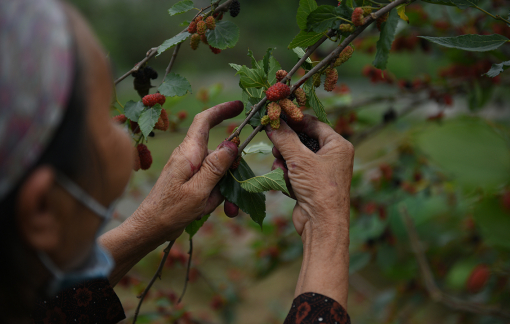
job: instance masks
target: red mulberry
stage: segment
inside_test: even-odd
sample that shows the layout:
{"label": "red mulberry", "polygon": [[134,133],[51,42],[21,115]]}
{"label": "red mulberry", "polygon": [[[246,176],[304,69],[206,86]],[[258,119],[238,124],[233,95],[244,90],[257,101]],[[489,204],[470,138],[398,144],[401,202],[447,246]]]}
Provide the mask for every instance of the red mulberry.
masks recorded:
{"label": "red mulberry", "polygon": [[270,119],[271,120],[276,120],[280,118],[281,110],[282,109],[280,105],[279,104],[275,102],[271,102],[268,106],[267,110],[268,112],[268,116]]}
{"label": "red mulberry", "polygon": [[336,84],[338,80],[338,73],[336,69],[334,68],[327,70],[327,72],[326,77],[324,85],[324,89],[329,92],[333,90],[336,86]]}
{"label": "red mulberry", "polygon": [[209,45],[210,50],[215,54],[217,54],[221,53],[222,50],[217,48],[215,48]]}
{"label": "red mulberry", "polygon": [[302,112],[291,100],[287,99],[283,99],[279,101],[279,103],[281,107],[285,112],[288,116],[288,117],[294,121],[298,122],[302,120],[304,116]]}
{"label": "red mulberry", "polygon": [[277,82],[279,82],[284,79],[287,75],[287,71],[283,70],[278,70],[276,73],[276,78]]}
{"label": "red mulberry", "polygon": [[207,17],[205,21],[207,28],[207,29],[214,30],[215,28],[215,22],[216,22],[213,16],[208,16],[210,17]]}
{"label": "red mulberry", "polygon": [[124,124],[127,120],[127,118],[124,114],[120,114],[120,115],[115,116],[111,119],[114,121],[120,124]]}
{"label": "red mulberry", "polygon": [[277,83],[273,85],[266,91],[267,100],[272,101],[277,101],[286,98],[290,95],[290,89],[288,85],[281,83]]}
{"label": "red mulberry", "polygon": [[387,21],[389,14],[390,13],[387,13],[378,18],[376,22],[378,30],[381,31],[382,25],[383,23]]}
{"label": "red mulberry", "polygon": [[146,145],[142,144],[138,144],[137,148],[140,160],[140,169],[145,170],[149,169],[152,163],[152,158],[150,150],[148,149]]}
{"label": "red mulberry", "polygon": [[364,13],[362,8],[360,7],[356,7],[358,8],[355,8],[352,14],[351,20],[355,26],[359,26],[363,25],[363,20],[364,16],[363,13]]}
{"label": "red mulberry", "polygon": [[162,109],[161,112],[160,116],[157,122],[154,127],[156,129],[164,131],[168,130],[169,126],[169,122],[168,115],[165,109]]}
{"label": "red mulberry", "polygon": [[193,34],[191,37],[190,41],[190,45],[193,50],[195,50],[197,49],[200,42],[200,35],[198,34]]}
{"label": "red mulberry", "polygon": [[193,34],[197,32],[197,25],[195,21],[192,21],[188,27],[188,29],[187,29],[190,34]]}
{"label": "red mulberry", "polygon": [[296,97],[297,102],[299,106],[306,106],[306,95],[303,89],[301,88],[297,88],[294,92],[294,93]]}

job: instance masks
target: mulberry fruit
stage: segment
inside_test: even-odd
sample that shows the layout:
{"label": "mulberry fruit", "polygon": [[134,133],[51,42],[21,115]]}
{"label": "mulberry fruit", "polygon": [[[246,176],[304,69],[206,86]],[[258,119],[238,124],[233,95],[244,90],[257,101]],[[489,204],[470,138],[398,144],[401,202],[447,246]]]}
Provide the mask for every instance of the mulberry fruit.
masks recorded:
{"label": "mulberry fruit", "polygon": [[218,12],[217,12],[213,14],[213,17],[218,19],[220,22],[223,18],[223,11],[221,14]]}
{"label": "mulberry fruit", "polygon": [[372,13],[372,9],[367,7],[363,8],[363,15],[366,16],[370,15]]}
{"label": "mulberry fruit", "polygon": [[130,125],[131,129],[135,135],[136,134],[137,134],[141,132],[140,128],[137,122],[131,121],[130,120]]}
{"label": "mulberry fruit", "polygon": [[239,146],[241,142],[240,143],[240,138],[237,136],[231,139],[232,144],[233,143],[236,144],[237,147],[239,147]]}
{"label": "mulberry fruit", "polygon": [[302,112],[293,102],[288,99],[283,99],[278,102],[288,117],[294,121],[299,122],[303,119],[303,115],[304,116]]}
{"label": "mulberry fruit", "polygon": [[241,162],[241,156],[238,156],[236,160],[234,161],[230,167],[231,170],[234,170],[238,168]]}
{"label": "mulberry fruit", "polygon": [[155,124],[154,128],[159,130],[164,131],[168,130],[169,126],[169,122],[168,115],[165,109],[163,109],[162,108],[161,113],[156,124]]}
{"label": "mulberry fruit", "polygon": [[144,105],[144,106],[151,107],[152,107],[157,104],[163,105],[164,104],[166,100],[165,96],[164,96],[159,93],[155,93],[157,94],[150,94],[143,97],[142,101]]}
{"label": "mulberry fruit", "polygon": [[140,160],[140,169],[145,170],[149,169],[152,163],[152,157],[150,152],[146,145],[142,144],[138,144],[137,148]]}
{"label": "mulberry fruit", "polygon": [[203,20],[203,16],[199,16],[195,18],[195,20],[198,24],[198,22]]}
{"label": "mulberry fruit", "polygon": [[[238,216],[239,211],[239,207],[235,204],[229,201],[225,200],[224,207],[224,211],[226,215],[227,216],[231,218],[234,217]],[[220,308],[222,307],[218,307],[216,308]]]}
{"label": "mulberry fruit", "polygon": [[200,39],[204,44],[209,45],[208,42],[207,37],[204,35],[200,35]]}
{"label": "mulberry fruit", "polygon": [[114,121],[120,124],[124,124],[127,120],[127,118],[124,114],[120,114],[120,115],[115,116],[111,119]]}
{"label": "mulberry fruit", "polygon": [[187,113],[186,111],[181,111],[177,113],[177,118],[182,121],[182,120],[186,119],[188,114]]}
{"label": "mulberry fruit", "polygon": [[278,129],[279,129],[280,125],[280,119],[276,119],[278,120],[271,120],[270,122],[271,128],[275,130]]}
{"label": "mulberry fruit", "polygon": [[334,67],[337,67],[346,62],[351,58],[354,51],[354,49],[350,46],[348,46],[344,48],[337,59],[334,64]]}
{"label": "mulberry fruit", "polygon": [[149,93],[149,91],[152,87],[150,79],[151,80],[157,79],[158,73],[154,69],[149,66],[144,66],[146,67],[141,68],[137,71],[136,71],[131,74],[134,78],[133,84],[135,89],[142,98]]}
{"label": "mulberry fruit", "polygon": [[193,34],[197,32],[197,23],[194,21],[192,21],[189,25],[187,31],[191,34]]}
{"label": "mulberry fruit", "polygon": [[358,7],[356,8],[355,8],[352,14],[351,20],[355,26],[359,26],[363,25],[363,21],[364,15],[363,16],[364,11],[363,8],[359,7]]}
{"label": "mulberry fruit", "polygon": [[197,34],[201,35],[205,35],[207,28],[206,22],[202,21],[199,21],[197,24]]}
{"label": "mulberry fruit", "polygon": [[139,154],[137,149],[135,146],[133,149],[134,158],[133,169],[135,171],[139,171],[141,167]]}
{"label": "mulberry fruit", "polygon": [[213,16],[208,16],[210,17],[207,17],[205,21],[207,29],[214,30],[216,26],[215,24],[216,22]]}
{"label": "mulberry fruit", "polygon": [[319,151],[320,147],[318,140],[315,139],[310,137],[304,133],[299,133],[297,134],[301,142],[309,149],[315,153],[316,153]]}
{"label": "mulberry fruit", "polygon": [[238,0],[234,0],[231,4],[229,8],[229,10],[231,17],[237,17],[240,12],[240,4]]}
{"label": "mulberry fruit", "polygon": [[338,80],[338,73],[336,69],[334,68],[327,70],[326,78],[324,84],[324,89],[329,92],[333,90],[336,86],[336,84]]}
{"label": "mulberry fruit", "polygon": [[279,104],[275,102],[271,102],[268,106],[267,110],[268,114],[268,116],[270,119],[271,120],[276,120],[280,118],[281,110],[282,109],[280,105]]}
{"label": "mulberry fruit", "polygon": [[265,126],[271,123],[269,122],[271,121],[269,117],[269,116],[266,115],[262,117],[261,120],[261,124]]}
{"label": "mulberry fruit", "polygon": [[278,70],[276,73],[276,78],[277,82],[279,82],[283,80],[287,75],[287,71],[283,70]]}
{"label": "mulberry fruit", "polygon": [[387,13],[378,18],[376,22],[378,30],[381,31],[382,25],[383,23],[387,21],[389,14],[390,13]]}
{"label": "mulberry fruit", "polygon": [[210,50],[215,54],[217,54],[221,53],[222,50],[217,48],[215,48],[209,45]]}
{"label": "mulberry fruit", "polygon": [[321,75],[318,73],[317,73],[313,75],[313,83],[314,87],[318,88],[321,84]]}
{"label": "mulberry fruit", "polygon": [[306,106],[306,95],[303,89],[301,88],[297,88],[294,92],[294,93],[296,97],[297,102],[299,106]]}
{"label": "mulberry fruit", "polygon": [[466,282],[467,290],[472,293],[476,293],[483,289],[487,282],[490,276],[490,271],[486,264],[482,264],[480,265],[479,265],[474,268]]}
{"label": "mulberry fruit", "polygon": [[340,32],[345,33],[352,33],[354,30],[354,26],[350,24],[341,24],[339,27]]}
{"label": "mulberry fruit", "polygon": [[193,34],[191,37],[190,42],[191,48],[194,50],[196,50],[198,47],[200,40],[200,35],[198,34]]}
{"label": "mulberry fruit", "polygon": [[396,120],[397,116],[397,115],[396,111],[392,108],[388,109],[383,115],[383,122],[386,123],[392,122],[392,121]]}
{"label": "mulberry fruit", "polygon": [[286,98],[290,95],[290,89],[288,85],[281,83],[277,83],[269,87],[269,88],[266,92],[267,99],[270,101],[277,101]]}

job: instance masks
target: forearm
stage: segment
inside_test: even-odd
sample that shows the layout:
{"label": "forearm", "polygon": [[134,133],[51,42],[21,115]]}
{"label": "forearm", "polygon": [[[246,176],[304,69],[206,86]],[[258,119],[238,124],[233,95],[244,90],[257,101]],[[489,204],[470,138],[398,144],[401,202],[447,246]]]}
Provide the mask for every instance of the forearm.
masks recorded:
{"label": "forearm", "polygon": [[[336,227],[331,227],[326,231],[315,229],[309,221],[305,226],[302,236],[303,244],[303,261],[295,293],[295,298],[303,293],[309,292],[318,293],[329,297],[335,300],[347,309],[348,284],[349,264],[349,239],[348,224],[343,224]],[[348,208],[343,211],[346,215],[341,215],[343,219],[348,219]]]}

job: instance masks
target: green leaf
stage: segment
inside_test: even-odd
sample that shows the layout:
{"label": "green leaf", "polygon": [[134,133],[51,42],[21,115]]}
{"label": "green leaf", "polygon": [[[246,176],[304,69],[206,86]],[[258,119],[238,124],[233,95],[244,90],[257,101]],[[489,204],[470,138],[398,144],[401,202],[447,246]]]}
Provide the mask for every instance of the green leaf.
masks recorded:
{"label": "green leaf", "polygon": [[331,126],[331,124],[328,118],[323,105],[317,96],[314,88],[312,84],[311,86],[312,79],[310,78],[302,87],[306,94],[307,98],[307,102],[309,106],[313,109],[318,119],[322,122],[326,123]]}
{"label": "green leaf", "polygon": [[253,172],[245,161],[241,158],[241,162],[238,168],[231,173],[229,172],[223,177],[219,184],[221,193],[227,200],[237,205],[241,210],[250,215],[253,220],[262,227],[262,223],[266,215],[265,194],[261,193],[251,193],[243,189],[239,183],[234,179],[234,175],[239,180],[243,180],[255,177]]}
{"label": "green leaf", "polygon": [[481,0],[449,0],[451,3],[461,9],[466,9],[469,7],[476,7],[480,1]]}
{"label": "green leaf", "polygon": [[272,56],[271,56],[269,60],[268,69],[268,83],[271,85],[275,83],[276,83],[276,72],[281,69],[281,66],[277,60]]}
{"label": "green leaf", "polygon": [[491,68],[487,73],[483,74],[493,78],[494,77],[495,77],[505,70],[506,68],[510,67],[510,61],[505,61],[505,62],[493,64]]}
{"label": "green leaf", "polygon": [[239,71],[242,67],[242,66],[237,64],[231,63],[229,63],[230,66],[237,71]]}
{"label": "green leaf", "polygon": [[[306,53],[303,48],[299,47],[295,47],[297,48],[293,48],[294,53],[301,59]],[[311,63],[312,63],[312,61],[309,56],[306,60],[306,62]]]}
{"label": "green leaf", "polygon": [[137,122],[141,114],[145,107],[141,101],[135,102],[131,100],[125,104],[124,113],[127,118],[132,121]]}
{"label": "green leaf", "polygon": [[168,11],[171,17],[175,15],[184,13],[194,8],[194,6],[193,1],[188,0],[184,0],[178,2],[168,10]]}
{"label": "green leaf", "polygon": [[421,38],[428,40],[432,42],[446,47],[459,49],[467,51],[474,51],[479,52],[490,51],[498,48],[506,42],[509,41],[508,38],[498,34],[486,35],[479,35],[471,34],[469,35],[464,35],[453,37],[438,37],[418,36]]}
{"label": "green leaf", "polygon": [[284,178],[284,171],[278,168],[264,175],[258,176],[242,181],[240,181],[241,187],[247,191],[254,193],[262,192],[266,191],[275,190],[281,191],[286,194],[290,195],[287,188]]}
{"label": "green leaf", "polygon": [[396,7],[397,12],[400,18],[409,24],[409,19],[405,12],[405,7],[406,9],[407,4],[403,4]]}
{"label": "green leaf", "polygon": [[192,35],[186,31],[184,31],[171,38],[167,40],[161,45],[158,48],[158,52],[157,56],[164,52],[168,49],[182,42]]}
{"label": "green leaf", "polygon": [[389,53],[391,49],[391,46],[394,40],[399,18],[398,14],[396,10],[391,10],[387,21],[382,24],[380,36],[376,46],[377,50],[375,58],[372,64],[378,69],[385,70],[388,61]]}
{"label": "green leaf", "polygon": [[251,58],[252,66],[253,69],[263,69],[263,66],[258,63],[253,54],[253,52],[249,49],[248,48],[248,53],[247,55]]}
{"label": "green leaf", "polygon": [[231,48],[235,46],[239,38],[239,27],[230,21],[224,20],[222,21],[216,22],[216,26],[214,30],[207,30],[206,34],[209,45],[216,48],[223,50],[227,48]]}
{"label": "green leaf", "polygon": [[310,32],[304,31],[300,31],[300,33],[296,36],[295,37],[288,46],[289,50],[297,47],[307,47],[312,45],[322,38],[323,34],[323,33]]}
{"label": "green leaf", "polygon": [[272,151],[272,147],[268,144],[263,142],[259,142],[261,143],[254,144],[248,147],[243,150],[243,157],[244,155],[253,154],[259,154],[257,153],[264,154],[270,154]]}
{"label": "green leaf", "polygon": [[510,228],[510,216],[508,212],[504,210],[504,207],[500,198],[493,196],[485,199],[474,208],[474,216],[476,223],[481,228],[481,233],[486,243],[491,246],[500,247],[510,250],[510,235],[508,235],[508,231]]}
{"label": "green leaf", "polygon": [[199,220],[195,220],[187,226],[186,225],[185,232],[189,234],[190,238],[191,239],[198,231],[208,219],[210,216],[210,214],[208,214],[204,216]]}
{"label": "green leaf", "polygon": [[348,6],[348,1],[342,1],[339,7],[338,5],[335,9],[336,14],[342,17],[343,18],[350,20],[352,17],[353,8]]}
{"label": "green leaf", "polygon": [[244,88],[256,88],[267,87],[267,77],[262,69],[250,69],[243,65],[237,74],[241,75],[240,76],[240,80],[241,84]]}
{"label": "green leaf", "polygon": [[306,31],[311,32],[311,31],[319,33],[326,31],[331,28],[338,19],[335,8],[334,6],[326,5],[322,5],[310,13],[307,19],[307,26]]}
{"label": "green leaf", "polygon": [[262,61],[262,63],[264,70],[265,73],[268,74],[270,69],[270,60],[273,56],[272,57],[272,52],[273,52],[275,48],[268,48],[266,51],[266,53]]}
{"label": "green leaf", "polygon": [[139,118],[138,124],[145,138],[147,138],[152,130],[153,130],[154,126],[158,120],[162,109],[160,104],[156,104],[156,105],[142,112]]}
{"label": "green leaf", "polygon": [[300,29],[302,30],[306,30],[307,28],[307,19],[310,13],[316,9],[318,8],[317,4],[315,0],[300,0],[296,18],[297,19],[297,23]]}
{"label": "green leaf", "polygon": [[173,73],[169,73],[161,85],[158,90],[161,94],[168,97],[183,96],[188,93],[192,93],[191,84],[184,78],[177,74]]}

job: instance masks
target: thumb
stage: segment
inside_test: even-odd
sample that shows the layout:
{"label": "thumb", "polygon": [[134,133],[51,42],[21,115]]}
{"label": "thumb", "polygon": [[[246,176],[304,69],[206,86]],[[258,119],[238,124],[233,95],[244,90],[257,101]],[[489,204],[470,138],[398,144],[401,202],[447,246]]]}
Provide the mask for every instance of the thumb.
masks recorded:
{"label": "thumb", "polygon": [[229,141],[224,141],[219,145],[217,149],[206,156],[199,171],[194,175],[190,181],[193,182],[193,187],[200,188],[209,196],[210,193],[227,171],[237,157],[238,151],[236,144]]}

